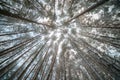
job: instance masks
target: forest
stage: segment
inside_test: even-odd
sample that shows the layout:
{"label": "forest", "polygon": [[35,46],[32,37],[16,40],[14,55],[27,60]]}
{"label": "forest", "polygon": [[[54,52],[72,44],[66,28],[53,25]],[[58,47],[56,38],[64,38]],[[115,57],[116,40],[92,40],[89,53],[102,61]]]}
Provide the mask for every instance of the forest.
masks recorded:
{"label": "forest", "polygon": [[120,80],[120,0],[0,0],[0,80]]}

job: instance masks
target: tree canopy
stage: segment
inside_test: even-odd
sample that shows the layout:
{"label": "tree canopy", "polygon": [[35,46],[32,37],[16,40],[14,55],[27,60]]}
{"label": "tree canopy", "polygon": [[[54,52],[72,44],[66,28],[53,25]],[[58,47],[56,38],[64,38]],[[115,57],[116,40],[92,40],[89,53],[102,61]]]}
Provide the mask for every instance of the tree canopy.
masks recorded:
{"label": "tree canopy", "polygon": [[0,0],[0,80],[119,80],[120,78],[120,0]]}

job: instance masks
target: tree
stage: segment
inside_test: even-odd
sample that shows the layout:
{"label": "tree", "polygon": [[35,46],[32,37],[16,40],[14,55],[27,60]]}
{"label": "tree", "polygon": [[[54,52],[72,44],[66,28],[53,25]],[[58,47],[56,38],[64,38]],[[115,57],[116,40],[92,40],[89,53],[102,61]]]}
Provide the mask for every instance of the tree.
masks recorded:
{"label": "tree", "polygon": [[0,80],[24,80],[28,79],[33,80],[118,80],[120,76],[120,55],[119,57],[120,49],[120,37],[119,11],[120,9],[119,0],[1,0],[0,3]]}

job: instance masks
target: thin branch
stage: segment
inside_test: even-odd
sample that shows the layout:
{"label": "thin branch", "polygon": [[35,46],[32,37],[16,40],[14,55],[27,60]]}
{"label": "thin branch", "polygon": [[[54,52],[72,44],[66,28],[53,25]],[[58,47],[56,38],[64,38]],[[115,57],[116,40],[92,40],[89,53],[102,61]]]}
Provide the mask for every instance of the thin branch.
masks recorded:
{"label": "thin branch", "polygon": [[35,31],[36,30],[32,30],[28,31],[20,32],[8,33],[9,32],[0,34],[0,36],[4,36],[8,35],[6,36],[10,35],[14,35],[27,33]]}
{"label": "thin branch", "polygon": [[110,0],[102,0],[93,5],[88,8],[79,14],[74,16],[75,17],[71,18],[67,21],[65,23],[71,22],[72,20],[77,18],[82,15],[98,7],[108,1]]}
{"label": "thin branch", "polygon": [[0,9],[0,14],[10,17],[16,18],[22,20],[32,23],[38,24],[40,25],[44,25],[50,27],[52,26],[47,24],[46,24],[34,21],[20,16],[18,14],[14,14],[6,10],[4,10]]}

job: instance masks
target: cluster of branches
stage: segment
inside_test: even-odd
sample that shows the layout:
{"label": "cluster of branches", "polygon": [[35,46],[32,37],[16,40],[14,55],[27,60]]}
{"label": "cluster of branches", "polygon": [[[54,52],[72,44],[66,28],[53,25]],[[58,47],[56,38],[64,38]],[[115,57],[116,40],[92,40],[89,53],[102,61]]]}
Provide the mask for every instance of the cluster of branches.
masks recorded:
{"label": "cluster of branches", "polygon": [[[61,53],[58,53],[58,49],[60,45],[61,44],[54,44],[53,45],[54,41],[53,39],[50,43],[51,37],[46,40],[42,41],[41,36],[41,34],[37,34],[37,35],[33,37],[26,38],[16,37],[18,38],[4,40],[0,42],[0,45],[4,45],[7,43],[15,42],[16,40],[20,40],[19,43],[7,48],[0,51],[0,60],[1,58],[0,65],[0,79],[11,79],[9,80],[16,79],[22,80],[29,79],[34,80],[38,79],[43,80],[51,80],[54,78],[55,80],[62,79],[66,80],[69,79],[74,79],[72,80],[79,79],[90,79],[94,80],[98,79],[102,80],[103,76],[106,80],[106,76],[110,79],[116,78],[120,76],[120,62],[110,57],[104,53],[92,46],[82,38],[77,38],[73,37],[69,34],[70,38],[69,36],[68,43],[69,41],[72,47],[71,48],[78,52],[77,53],[76,55],[65,52],[69,49],[65,48],[64,49],[65,42],[63,46],[62,44],[62,49],[63,49]],[[41,23],[36,20],[38,16],[50,17],[54,22],[57,15],[55,12],[55,7],[57,2],[56,1],[58,0],[47,0],[49,4],[52,8],[54,12],[49,12],[43,4],[43,3],[38,0],[32,0],[34,1],[28,0],[18,1],[14,0],[6,2],[7,1],[1,0],[0,3],[0,13],[2,18],[1,22],[4,22],[4,27],[7,27],[6,24],[10,25],[8,26],[15,25],[8,22],[10,22],[9,18],[7,18],[4,16],[10,17],[13,19],[17,19],[18,21],[22,21],[26,23],[26,22],[34,24],[33,26],[36,27],[35,24],[44,26],[50,27],[54,26],[46,23]],[[82,35],[97,41],[111,45],[117,48],[120,48],[120,44],[117,44],[116,42],[112,42],[116,39],[120,39],[106,36],[102,36],[94,34],[88,33],[86,33],[88,32],[80,34]],[[109,0],[102,0],[91,6],[82,12],[74,16],[70,14],[70,18],[66,21],[63,23],[71,23],[72,21],[73,20],[78,18],[88,12],[94,9],[108,1]],[[11,36],[21,34],[26,34],[34,31],[36,30],[29,30],[27,31],[21,31],[5,33],[0,33],[0,37],[7,36]],[[75,3],[75,1],[71,0],[69,9],[67,10],[70,11],[71,10]],[[80,59],[82,60],[78,63],[80,64],[76,63],[81,67],[77,67],[73,64]],[[63,0],[63,2],[61,6],[63,12],[66,0]],[[110,28],[119,29],[119,27],[104,27],[104,28]],[[74,56],[76,58],[71,60],[70,55]],[[14,7],[16,5],[20,5],[23,7],[20,7],[22,8]],[[14,6],[11,4],[12,3],[16,4]],[[36,9],[37,13],[34,13]],[[103,28],[102,26],[98,28]],[[79,76],[82,74],[82,77]],[[20,22],[17,23],[20,24]],[[62,42],[62,40],[59,41]]]}

